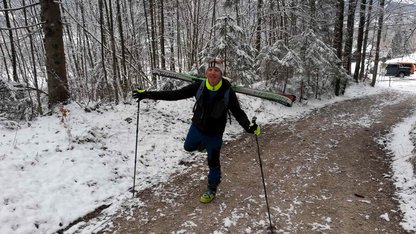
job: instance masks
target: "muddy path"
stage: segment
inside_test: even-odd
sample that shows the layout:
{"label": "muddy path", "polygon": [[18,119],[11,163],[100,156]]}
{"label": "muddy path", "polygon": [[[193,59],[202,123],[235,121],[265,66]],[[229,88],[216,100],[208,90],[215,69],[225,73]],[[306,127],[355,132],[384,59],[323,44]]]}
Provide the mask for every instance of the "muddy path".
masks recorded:
{"label": "muddy path", "polygon": [[[401,215],[394,194],[388,153],[383,148],[383,138],[394,124],[410,114],[416,105],[415,97],[390,93],[384,93],[364,98],[340,102],[317,110],[300,119],[278,124],[263,126],[259,139],[272,219],[278,233],[406,233],[400,226]],[[189,169],[184,173],[176,176],[169,182],[141,192],[137,196],[144,204],[127,213],[121,213],[112,217],[102,228],[101,233],[266,233],[268,219],[254,137],[248,134],[244,134],[235,140],[224,145],[221,158],[223,177],[217,196],[210,204],[201,204],[198,199],[206,184],[205,178],[207,171],[205,162],[185,162]]]}

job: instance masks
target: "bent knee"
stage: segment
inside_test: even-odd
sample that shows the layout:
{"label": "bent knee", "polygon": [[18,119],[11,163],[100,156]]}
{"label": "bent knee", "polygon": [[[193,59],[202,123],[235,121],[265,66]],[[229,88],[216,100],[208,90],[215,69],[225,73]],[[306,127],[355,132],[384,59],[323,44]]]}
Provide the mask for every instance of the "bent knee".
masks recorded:
{"label": "bent knee", "polygon": [[186,144],[184,144],[184,149],[189,152],[195,151],[197,149],[194,147],[192,147]]}

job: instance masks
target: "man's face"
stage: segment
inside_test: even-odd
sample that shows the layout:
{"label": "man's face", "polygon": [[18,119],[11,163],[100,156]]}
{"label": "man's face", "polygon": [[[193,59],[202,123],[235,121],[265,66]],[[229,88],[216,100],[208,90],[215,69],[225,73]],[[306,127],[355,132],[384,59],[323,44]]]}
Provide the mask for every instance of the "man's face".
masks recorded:
{"label": "man's face", "polygon": [[218,84],[221,79],[222,75],[222,74],[221,70],[216,67],[209,67],[206,72],[207,78],[210,85],[214,86]]}

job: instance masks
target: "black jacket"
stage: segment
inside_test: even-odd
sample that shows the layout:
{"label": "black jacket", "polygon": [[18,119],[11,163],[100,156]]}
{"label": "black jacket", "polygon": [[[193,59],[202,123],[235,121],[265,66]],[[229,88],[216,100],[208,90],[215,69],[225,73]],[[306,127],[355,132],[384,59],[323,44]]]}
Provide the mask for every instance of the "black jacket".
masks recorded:
{"label": "black jacket", "polygon": [[[207,135],[223,134],[227,120],[227,113],[229,109],[233,115],[242,127],[247,131],[249,127],[250,122],[245,113],[241,108],[236,95],[230,84],[226,79],[222,79],[222,85],[218,91],[210,91],[205,87],[201,95],[196,102],[194,108],[194,114],[192,120],[193,124],[203,133]],[[195,97],[200,86],[201,82],[195,82],[178,90],[171,91],[145,92],[145,98],[157,100],[180,100]],[[224,96],[227,89],[230,89],[228,105],[224,104]]]}

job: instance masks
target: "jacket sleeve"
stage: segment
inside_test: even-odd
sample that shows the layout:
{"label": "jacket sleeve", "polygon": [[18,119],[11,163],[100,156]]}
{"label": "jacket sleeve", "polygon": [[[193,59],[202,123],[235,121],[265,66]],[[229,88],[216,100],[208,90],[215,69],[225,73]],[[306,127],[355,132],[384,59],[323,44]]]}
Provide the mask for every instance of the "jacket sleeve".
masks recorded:
{"label": "jacket sleeve", "polygon": [[185,99],[193,97],[196,93],[199,87],[200,82],[195,82],[182,88],[177,90],[167,91],[146,91],[145,94],[145,98],[149,99],[158,100],[165,100],[172,101]]}
{"label": "jacket sleeve", "polygon": [[250,122],[246,114],[241,108],[237,97],[236,94],[232,88],[230,91],[229,108],[231,111],[231,112],[241,126],[242,126],[247,132],[250,124]]}

